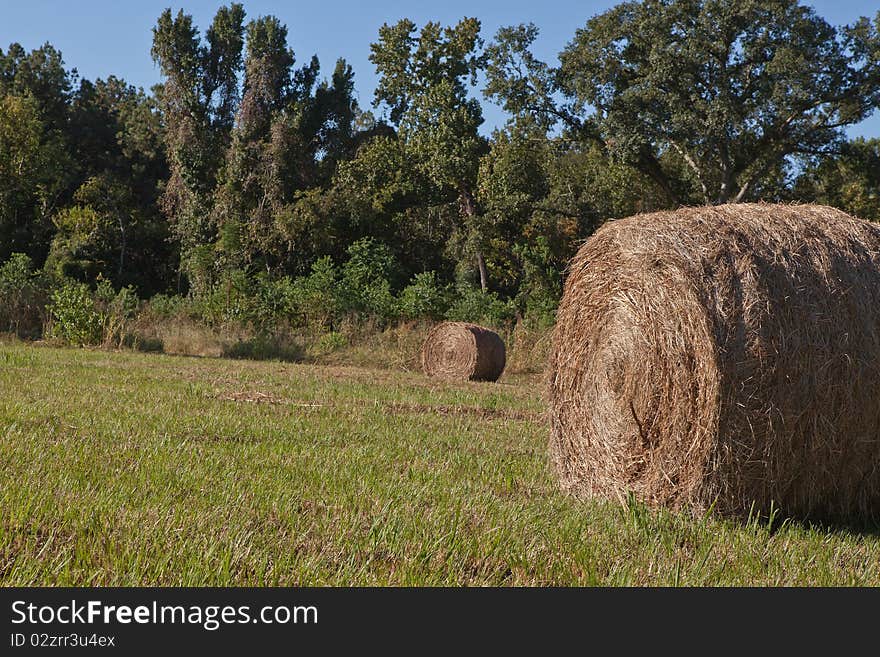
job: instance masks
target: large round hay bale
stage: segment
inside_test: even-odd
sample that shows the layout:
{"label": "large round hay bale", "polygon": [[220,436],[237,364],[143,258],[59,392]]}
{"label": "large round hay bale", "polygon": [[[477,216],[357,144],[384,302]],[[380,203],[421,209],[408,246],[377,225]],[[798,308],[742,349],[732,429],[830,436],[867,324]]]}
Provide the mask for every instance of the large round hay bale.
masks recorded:
{"label": "large round hay bale", "polygon": [[551,456],[564,488],[583,495],[622,499],[629,493],[645,503],[738,515],[775,508],[790,516],[832,518],[880,513],[880,227],[827,207],[743,204],[646,214],[608,223],[586,242],[572,262],[559,309],[549,375],[551,418]]}
{"label": "large round hay bale", "polygon": [[452,381],[495,381],[501,376],[506,362],[505,345],[499,335],[487,328],[465,322],[445,322],[436,326],[429,332],[421,351],[422,370],[426,375]]}

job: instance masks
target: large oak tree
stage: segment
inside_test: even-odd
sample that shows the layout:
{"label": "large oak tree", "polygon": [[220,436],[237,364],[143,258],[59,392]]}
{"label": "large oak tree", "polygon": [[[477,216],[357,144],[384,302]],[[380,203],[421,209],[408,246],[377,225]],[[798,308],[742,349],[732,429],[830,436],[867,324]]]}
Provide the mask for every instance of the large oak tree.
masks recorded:
{"label": "large oak tree", "polygon": [[706,204],[739,201],[760,196],[762,177],[783,167],[791,157],[821,155],[838,147],[844,128],[867,117],[880,103],[880,16],[838,29],[795,0],[650,0],[623,3],[587,21],[560,55],[559,66],[552,67],[536,59],[529,50],[538,32],[532,25],[502,29],[489,49],[487,94],[499,100],[514,114],[530,115],[548,127],[561,121],[577,138],[600,141],[612,155],[637,166],[663,186],[675,204],[694,198]]}

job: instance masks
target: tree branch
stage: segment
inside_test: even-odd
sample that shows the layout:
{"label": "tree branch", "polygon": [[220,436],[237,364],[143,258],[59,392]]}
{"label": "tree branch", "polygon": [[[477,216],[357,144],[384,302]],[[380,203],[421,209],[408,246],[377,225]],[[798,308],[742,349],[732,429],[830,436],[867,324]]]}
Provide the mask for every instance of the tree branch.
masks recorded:
{"label": "tree branch", "polygon": [[693,171],[701,188],[705,205],[710,205],[708,190],[700,170],[696,163],[690,155],[674,141],[670,139],[670,143],[674,148],[683,158]]}
{"label": "tree branch", "polygon": [[639,156],[638,163],[636,167],[651,178],[661,189],[666,195],[672,204],[677,205],[681,205],[681,200],[670,184],[669,179],[653,152],[647,147],[642,150]]}

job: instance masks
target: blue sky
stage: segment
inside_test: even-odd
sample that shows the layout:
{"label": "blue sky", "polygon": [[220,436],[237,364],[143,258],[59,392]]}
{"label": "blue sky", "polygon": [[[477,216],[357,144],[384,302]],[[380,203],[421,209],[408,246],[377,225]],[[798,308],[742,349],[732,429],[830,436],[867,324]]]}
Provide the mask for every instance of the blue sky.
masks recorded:
{"label": "blue sky", "polygon": [[[537,0],[446,0],[427,3],[381,0],[368,3],[344,0],[330,2],[242,0],[249,17],[273,13],[289,26],[289,41],[301,64],[317,53],[325,73],[329,74],[337,57],[343,57],[353,66],[360,105],[369,108],[376,79],[374,70],[368,59],[370,43],[376,38],[380,24],[408,17],[420,25],[430,20],[452,23],[466,15],[481,19],[487,41],[499,26],[533,21],[542,31],[535,52],[543,59],[551,61],[589,17],[617,3],[609,0],[552,2]],[[155,0],[0,0],[0,49],[16,41],[29,50],[48,41],[61,51],[68,67],[76,67],[82,76],[91,79],[115,74],[133,84],[147,88],[159,81],[159,74],[150,57],[151,29],[165,6],[191,13],[198,27],[205,30],[218,7],[227,3],[214,0],[190,0],[184,3]],[[810,4],[832,24],[850,23],[861,15],[874,14],[880,7],[864,0],[816,0]],[[880,112],[847,132],[851,135],[880,136]],[[487,131],[506,120],[501,109],[484,102]]]}

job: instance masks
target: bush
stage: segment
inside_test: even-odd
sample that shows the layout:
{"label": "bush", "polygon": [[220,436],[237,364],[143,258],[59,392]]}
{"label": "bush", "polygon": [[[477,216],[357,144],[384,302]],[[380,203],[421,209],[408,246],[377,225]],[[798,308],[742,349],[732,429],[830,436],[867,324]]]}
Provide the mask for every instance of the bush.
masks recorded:
{"label": "bush", "polygon": [[294,282],[287,276],[276,280],[272,280],[262,274],[257,279],[256,290],[252,303],[252,318],[255,325],[264,331],[270,331],[289,320],[296,314],[296,292]]}
{"label": "bush", "polygon": [[446,314],[446,318],[453,321],[465,321],[499,327],[512,323],[517,315],[514,303],[502,301],[494,292],[485,293],[479,289],[467,286],[460,286],[457,290],[457,298]]}
{"label": "bush", "polygon": [[241,324],[248,323],[252,318],[254,287],[252,280],[245,271],[236,270],[226,274],[223,280],[209,288],[194,298],[192,302],[192,308],[195,314],[202,319],[210,326],[228,325],[236,323]]}
{"label": "bush", "polygon": [[524,318],[528,326],[539,329],[546,329],[552,327],[556,320],[556,313],[560,300],[558,296],[547,290],[539,290],[530,294],[526,297]]}
{"label": "bush", "polygon": [[402,290],[398,300],[398,311],[404,319],[411,319],[425,318],[438,319],[444,316],[448,309],[449,303],[447,286],[441,285],[434,271],[420,273],[415,275],[408,286]]}
{"label": "bush", "polygon": [[88,286],[83,283],[66,281],[59,287],[53,291],[49,308],[50,316],[52,321],[50,335],[72,345],[82,345],[97,344],[101,342],[103,335],[104,317],[97,307]]}
{"label": "bush", "polygon": [[7,262],[0,265],[0,330],[13,332],[22,337],[39,337],[45,317],[45,309],[47,298],[45,281],[40,273],[34,271],[32,261],[27,255],[20,253],[13,253]]}
{"label": "bush", "polygon": [[136,316],[140,307],[140,301],[133,287],[129,286],[121,288],[117,293],[107,281],[100,281],[95,294],[103,320],[103,341],[105,345],[122,346],[126,341],[130,323]]}
{"label": "bush", "polygon": [[378,281],[390,281],[397,273],[397,266],[391,248],[369,237],[354,242],[347,250],[349,258],[343,267],[342,277],[344,282],[355,288],[367,287]]}
{"label": "bush", "polygon": [[316,261],[312,266],[311,272],[308,276],[297,278],[292,282],[291,289],[290,309],[295,316],[296,323],[308,327],[316,329],[323,329],[332,327],[337,320],[342,309],[342,304],[338,294],[339,276],[330,256],[326,256]]}
{"label": "bush", "polygon": [[357,301],[349,309],[377,319],[381,323],[386,323],[396,318],[398,313],[397,302],[391,291],[390,283],[386,280],[377,280],[366,287],[358,290]]}
{"label": "bush", "polygon": [[538,237],[533,245],[520,245],[513,248],[523,267],[523,279],[515,300],[518,306],[524,310],[526,321],[535,328],[549,328],[555,321],[555,316],[562,291],[561,267],[556,263],[546,238]]}
{"label": "bush", "polygon": [[149,301],[149,310],[156,316],[162,318],[169,318],[175,316],[181,312],[186,305],[186,301],[183,297],[176,295],[171,296],[163,294],[155,294]]}
{"label": "bush", "polygon": [[321,336],[315,343],[313,350],[316,354],[321,355],[332,352],[347,346],[348,342],[346,336],[338,332],[332,331]]}
{"label": "bush", "polygon": [[392,281],[397,274],[397,265],[390,249],[386,245],[376,242],[371,238],[366,238],[353,243],[348,249],[349,258],[342,269],[342,280],[343,302],[346,310],[372,316],[383,321],[394,319],[397,314],[397,304],[392,291]]}

